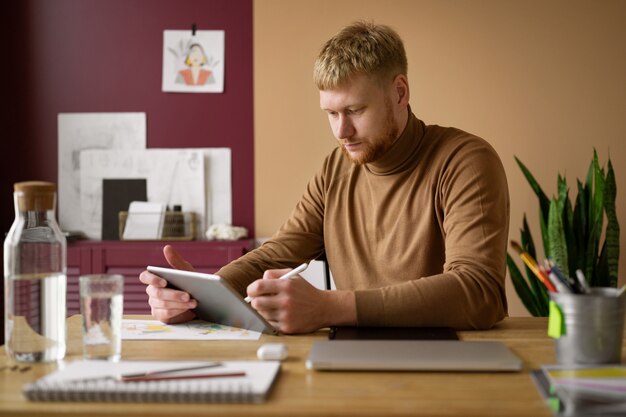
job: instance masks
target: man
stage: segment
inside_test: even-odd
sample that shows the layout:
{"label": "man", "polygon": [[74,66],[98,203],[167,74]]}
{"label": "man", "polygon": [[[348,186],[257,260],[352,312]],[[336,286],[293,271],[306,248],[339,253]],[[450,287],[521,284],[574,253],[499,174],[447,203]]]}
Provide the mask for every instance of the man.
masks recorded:
{"label": "man", "polygon": [[[413,115],[409,106],[410,95],[404,46],[398,35],[387,26],[359,22],[345,28],[324,45],[315,63],[314,78],[320,92],[320,104],[340,145],[326,159],[289,218],[268,242],[216,272],[241,292],[254,298],[250,305],[283,333],[302,333],[333,325],[406,326],[447,326],[457,328],[489,328],[507,314],[504,287],[506,244],[508,234],[509,202],[505,173],[496,152],[483,140],[457,129],[426,125]],[[147,285],[153,315],[161,321],[173,323],[191,319],[196,302],[185,293],[164,288],[166,281],[145,271],[140,278]],[[319,291],[303,279],[276,280],[290,268],[318,257],[325,251],[338,291]],[[191,269],[190,265],[168,245],[163,251],[172,268]]]}

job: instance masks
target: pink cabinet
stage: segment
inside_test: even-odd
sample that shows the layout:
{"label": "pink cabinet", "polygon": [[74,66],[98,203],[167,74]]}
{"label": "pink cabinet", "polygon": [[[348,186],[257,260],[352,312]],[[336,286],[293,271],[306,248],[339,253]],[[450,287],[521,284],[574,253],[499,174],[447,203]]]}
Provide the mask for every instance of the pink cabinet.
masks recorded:
{"label": "pink cabinet", "polygon": [[147,241],[132,242],[128,241],[85,241],[68,244],[68,265],[67,312],[68,316],[80,313],[78,277],[83,274],[112,273],[125,275],[124,300],[124,314],[150,314],[150,308],[147,301],[148,297],[145,291],[145,285],[140,282],[138,276],[149,265],[168,267],[162,254],[162,248],[167,244],[174,246],[198,271],[212,273],[216,271],[222,266],[239,257],[251,249],[253,244],[253,240],[241,240],[237,241],[203,241],[181,242]]}

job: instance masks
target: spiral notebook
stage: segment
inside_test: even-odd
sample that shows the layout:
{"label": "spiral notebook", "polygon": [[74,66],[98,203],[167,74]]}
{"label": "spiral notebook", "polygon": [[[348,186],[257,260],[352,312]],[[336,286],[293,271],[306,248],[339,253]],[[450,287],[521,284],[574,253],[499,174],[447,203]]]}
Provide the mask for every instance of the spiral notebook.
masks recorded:
{"label": "spiral notebook", "polygon": [[[231,361],[214,363],[204,362],[160,361],[123,361],[117,362],[78,360],[24,387],[23,392],[26,398],[32,401],[131,402],[197,402],[261,403],[265,400],[280,369],[280,362],[266,361]],[[154,380],[123,381],[122,376],[149,375],[168,375]]]}

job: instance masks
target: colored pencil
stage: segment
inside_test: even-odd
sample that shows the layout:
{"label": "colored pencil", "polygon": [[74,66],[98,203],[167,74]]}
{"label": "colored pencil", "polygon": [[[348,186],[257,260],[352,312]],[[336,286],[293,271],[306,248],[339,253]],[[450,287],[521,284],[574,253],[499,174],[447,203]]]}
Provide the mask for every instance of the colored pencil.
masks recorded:
{"label": "colored pencil", "polygon": [[543,284],[549,291],[553,292],[557,291],[553,284],[549,280],[548,276],[541,271],[537,263],[533,257],[525,251],[522,248],[517,242],[511,240],[511,245],[519,254],[521,258],[528,267]]}

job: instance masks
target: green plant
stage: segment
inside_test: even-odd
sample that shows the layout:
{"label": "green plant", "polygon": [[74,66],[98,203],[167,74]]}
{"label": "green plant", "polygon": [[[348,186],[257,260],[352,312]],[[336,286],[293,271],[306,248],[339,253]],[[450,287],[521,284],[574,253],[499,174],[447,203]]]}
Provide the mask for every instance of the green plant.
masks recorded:
{"label": "green plant", "polygon": [[[614,171],[609,157],[606,171],[599,164],[596,149],[584,184],[577,180],[577,194],[573,208],[569,196],[569,190],[565,178],[559,174],[557,180],[557,196],[549,199],[525,165],[515,156],[516,161],[539,201],[539,219],[545,258],[553,260],[566,276],[573,276],[577,269],[582,270],[590,286],[617,286],[619,251],[619,225],[617,220],[615,204],[616,186]],[[522,274],[510,254],[507,253],[507,264],[514,287],[527,310],[534,316],[547,316],[549,297],[545,287],[541,284],[531,271],[526,267],[526,279]],[[524,213],[521,231],[521,247],[536,259],[536,247]]]}

